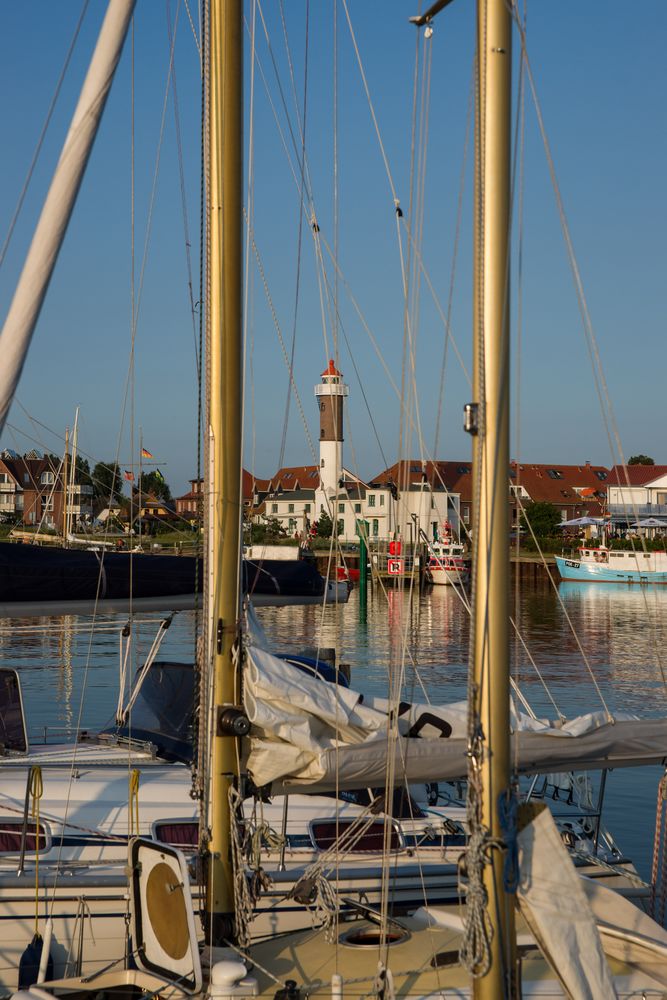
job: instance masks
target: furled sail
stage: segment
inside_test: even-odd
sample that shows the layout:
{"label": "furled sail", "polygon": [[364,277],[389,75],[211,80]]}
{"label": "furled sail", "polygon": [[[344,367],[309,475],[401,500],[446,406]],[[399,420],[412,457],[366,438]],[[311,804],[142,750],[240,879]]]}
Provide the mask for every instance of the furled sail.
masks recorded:
{"label": "furled sail", "polygon": [[[314,792],[385,784],[388,761],[393,756],[396,783],[463,779],[467,772],[467,709],[464,702],[436,706],[402,703],[398,708],[394,727],[388,702],[309,676],[250,641],[244,674],[244,703],[252,726],[247,768],[257,786],[273,784],[275,791],[303,786]],[[593,712],[559,724],[514,713],[512,741],[520,771],[531,773],[618,767],[667,761],[667,719],[640,719],[618,715],[612,720],[603,712]]]}

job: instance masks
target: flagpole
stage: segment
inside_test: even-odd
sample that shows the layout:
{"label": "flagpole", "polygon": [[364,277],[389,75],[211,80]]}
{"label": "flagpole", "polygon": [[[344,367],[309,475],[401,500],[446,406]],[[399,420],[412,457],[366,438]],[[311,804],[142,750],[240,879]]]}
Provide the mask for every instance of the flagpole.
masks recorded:
{"label": "flagpole", "polygon": [[139,433],[139,468],[138,491],[138,500],[139,504],[138,511],[139,547],[143,548],[142,542],[141,505],[142,468],[143,446],[143,436],[142,429],[140,426]]}

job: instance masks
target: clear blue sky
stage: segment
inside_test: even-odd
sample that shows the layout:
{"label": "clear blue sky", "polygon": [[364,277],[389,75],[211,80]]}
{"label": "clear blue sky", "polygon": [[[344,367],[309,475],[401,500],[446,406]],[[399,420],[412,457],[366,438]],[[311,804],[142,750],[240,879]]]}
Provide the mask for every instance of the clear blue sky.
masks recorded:
{"label": "clear blue sky", "polygon": [[[667,173],[667,6],[661,1],[592,3],[535,3],[528,6],[528,48],[578,262],[626,456],[641,451],[667,463],[663,434],[667,262],[665,177]],[[130,339],[130,46],[128,42],[22,379],[2,446],[60,451],[64,428],[81,405],[81,448],[94,461],[114,458],[120,431]],[[399,404],[351,300],[353,294],[392,376],[401,383],[404,320],[399,253],[392,197],[342,7],[338,6],[338,225],[340,366],[350,387],[344,461],[365,478],[398,459]],[[533,106],[527,96],[523,238],[523,315],[518,423],[513,420],[512,457],[549,463],[612,462]],[[176,495],[196,472],[196,383],[173,107],[169,98],[137,333],[134,421]],[[296,326],[295,376],[310,434],[316,445],[318,417],[312,390],[331,350],[331,300],[322,300],[313,238],[307,226],[302,234],[298,311],[295,319],[299,224],[299,195],[260,73],[255,80],[255,236],[275,314],[288,349]],[[2,4],[0,40],[0,118],[4,134],[0,164],[0,245],[4,239],[81,7],[77,0]],[[474,39],[474,4],[458,0],[437,21],[434,39],[422,252],[440,301],[447,308]],[[406,22],[418,4],[347,0],[390,170],[407,218],[410,193],[415,30]],[[260,476],[270,476],[280,463],[288,380],[283,355],[258,269],[253,264],[249,280],[252,394],[248,390],[246,464]],[[157,0],[138,0],[135,31],[136,214],[137,277],[141,265],[169,57],[165,5]],[[333,4],[313,0],[308,23],[307,156],[321,237],[333,248]],[[0,312],[4,318],[103,14],[102,0],[91,0],[60,100],[0,277]],[[171,20],[179,9],[176,66],[195,297],[199,281],[199,128],[198,56],[184,5],[171,0]],[[421,424],[427,449],[434,445],[444,330],[422,281],[415,365]],[[461,408],[471,395],[454,352],[448,354],[437,459],[467,459],[470,443],[461,430]],[[452,319],[457,344],[470,368],[471,176],[469,159]],[[286,28],[299,104],[303,106],[306,1],[285,0]],[[280,81],[294,128],[294,106],[279,3],[263,3]],[[292,400],[283,464],[312,462],[298,405]],[[273,65],[262,37],[258,56],[283,129],[286,123]],[[131,462],[128,408],[120,448],[121,464]],[[517,319],[516,254],[513,263],[513,327]]]}

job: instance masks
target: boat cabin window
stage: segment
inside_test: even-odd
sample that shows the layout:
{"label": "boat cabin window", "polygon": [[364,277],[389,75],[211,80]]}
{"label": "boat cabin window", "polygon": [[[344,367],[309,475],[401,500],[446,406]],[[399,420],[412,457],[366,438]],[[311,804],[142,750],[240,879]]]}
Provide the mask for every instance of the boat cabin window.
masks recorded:
{"label": "boat cabin window", "polygon": [[[310,833],[313,844],[319,851],[326,851],[332,848],[338,839],[344,836],[346,844],[345,849],[345,854],[370,853],[381,853],[385,848],[385,821],[381,819],[375,820],[368,826],[362,821],[326,819],[313,821],[310,825]],[[389,842],[389,850],[398,852],[402,847],[400,834],[396,825],[392,822],[390,827]],[[355,830],[349,829],[354,825]]]}
{"label": "boat cabin window", "polygon": [[198,823],[194,821],[183,821],[176,820],[155,823],[153,833],[156,840],[169,846],[183,850],[196,849],[198,845]]}
{"label": "boat cabin window", "polygon": [[[23,837],[23,819],[12,819],[0,818],[0,854],[18,854],[22,851]],[[43,824],[39,824],[39,829],[34,821],[30,821],[27,825],[25,840],[25,855],[35,855],[37,841],[40,854],[47,850],[47,844],[50,839],[47,835],[47,830]]]}
{"label": "boat cabin window", "polygon": [[0,669],[0,755],[9,751],[25,753],[28,748],[26,730],[18,676],[16,671],[8,669]]}

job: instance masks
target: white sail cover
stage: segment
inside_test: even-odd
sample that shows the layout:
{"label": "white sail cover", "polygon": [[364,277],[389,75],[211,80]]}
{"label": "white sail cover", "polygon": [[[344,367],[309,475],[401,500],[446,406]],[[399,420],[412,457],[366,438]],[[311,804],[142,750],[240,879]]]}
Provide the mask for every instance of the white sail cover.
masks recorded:
{"label": "white sail cover", "polygon": [[[389,761],[393,757],[396,783],[463,779],[467,773],[466,703],[460,702],[435,707],[431,705],[401,705],[398,710],[398,736],[391,733],[389,703],[318,679],[281,660],[250,641],[244,674],[244,702],[252,726],[247,768],[257,786],[274,784],[274,791],[302,786],[312,791],[384,785]],[[513,718],[513,750],[518,753],[519,770],[531,773],[614,767],[661,762],[667,759],[667,719],[638,719],[618,716],[611,722],[605,713],[596,711],[561,724],[522,715]],[[419,736],[407,736],[411,729],[419,729]]]}
{"label": "white sail cover", "polygon": [[551,812],[545,807],[518,835],[519,882],[516,894],[520,910],[542,951],[564,988],[566,995],[581,1000],[610,1000],[617,996],[595,921],[582,884],[563,843]]}

